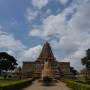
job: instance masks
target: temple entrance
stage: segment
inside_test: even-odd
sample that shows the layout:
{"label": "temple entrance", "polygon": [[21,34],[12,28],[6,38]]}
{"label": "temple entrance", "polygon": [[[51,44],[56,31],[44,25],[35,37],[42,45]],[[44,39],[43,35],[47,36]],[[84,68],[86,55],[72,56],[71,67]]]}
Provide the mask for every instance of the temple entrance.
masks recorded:
{"label": "temple entrance", "polygon": [[45,61],[44,66],[42,70],[42,76],[41,74],[42,83],[45,85],[50,85],[52,83],[53,79],[53,75],[52,71],[51,66],[48,61]]}

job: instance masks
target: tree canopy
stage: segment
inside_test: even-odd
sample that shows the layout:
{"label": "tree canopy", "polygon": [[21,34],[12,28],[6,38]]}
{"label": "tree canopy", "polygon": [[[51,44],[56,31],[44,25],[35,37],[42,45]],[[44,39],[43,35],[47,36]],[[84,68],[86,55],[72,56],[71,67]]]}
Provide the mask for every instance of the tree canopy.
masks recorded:
{"label": "tree canopy", "polygon": [[15,69],[17,65],[16,61],[17,61],[14,57],[5,52],[0,52],[0,70],[6,70],[4,71],[13,70]]}
{"label": "tree canopy", "polygon": [[86,69],[90,70],[90,49],[89,49],[87,50],[86,51],[86,56],[81,59],[82,64],[86,66]]}
{"label": "tree canopy", "polygon": [[70,71],[75,75],[79,74],[78,73],[77,70],[76,70],[72,67],[70,67]]}

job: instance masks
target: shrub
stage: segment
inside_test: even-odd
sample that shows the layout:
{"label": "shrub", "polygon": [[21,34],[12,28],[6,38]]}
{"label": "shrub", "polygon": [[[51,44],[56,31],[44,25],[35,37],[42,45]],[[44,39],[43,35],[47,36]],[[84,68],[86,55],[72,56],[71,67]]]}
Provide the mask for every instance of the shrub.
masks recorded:
{"label": "shrub", "polygon": [[0,90],[20,90],[25,87],[31,84],[33,79],[29,78],[30,79],[26,79],[17,81],[10,82],[5,84],[0,84]]}
{"label": "shrub", "polygon": [[66,81],[67,85],[68,86],[73,89],[76,90],[90,90],[90,85],[85,84],[73,81]]}

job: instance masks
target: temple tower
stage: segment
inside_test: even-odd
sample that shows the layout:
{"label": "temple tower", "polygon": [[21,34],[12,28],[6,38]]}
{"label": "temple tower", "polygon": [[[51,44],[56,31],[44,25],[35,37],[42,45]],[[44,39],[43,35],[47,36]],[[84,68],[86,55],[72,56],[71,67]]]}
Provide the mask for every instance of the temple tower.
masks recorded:
{"label": "temple tower", "polygon": [[52,62],[56,60],[51,49],[51,47],[49,43],[47,42],[45,42],[43,46],[42,50],[37,60],[35,61],[39,62],[43,62],[44,64],[45,61]]}
{"label": "temple tower", "polygon": [[[39,56],[36,61],[36,69],[35,67],[36,73],[39,77],[40,76],[42,75],[42,69],[44,72],[43,71],[44,75],[46,73],[45,70],[47,70],[47,73],[50,69],[51,67],[52,73],[52,77],[60,77],[60,74],[58,68],[58,63],[57,65],[58,61],[57,63],[56,59],[53,54],[50,44],[47,42],[45,42],[43,46],[42,50]],[[49,65],[48,69],[45,69],[47,64],[45,63],[48,63],[48,67]],[[44,69],[43,70],[43,68],[44,68]]]}
{"label": "temple tower", "polygon": [[36,78],[41,78],[41,77],[46,75],[47,77],[49,75],[53,77],[51,78],[60,78],[61,77],[70,78],[74,77],[71,71],[70,70],[70,62],[60,62],[55,59],[57,58],[55,58],[50,45],[48,42],[45,42],[43,46],[42,50],[39,56],[36,61],[30,62],[23,62],[23,72],[28,74],[28,76],[32,76]]}

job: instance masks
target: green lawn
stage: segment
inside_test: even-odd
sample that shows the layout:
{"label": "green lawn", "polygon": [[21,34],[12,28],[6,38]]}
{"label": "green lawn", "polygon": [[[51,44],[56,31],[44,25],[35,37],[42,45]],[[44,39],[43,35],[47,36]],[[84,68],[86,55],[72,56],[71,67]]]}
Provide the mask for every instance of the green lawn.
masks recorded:
{"label": "green lawn", "polygon": [[8,80],[0,79],[0,90],[14,90],[12,89],[16,90],[20,90],[25,87],[31,84],[33,80],[32,78],[25,78],[27,79],[23,79],[19,80],[21,79],[17,80],[13,80],[7,79]]}
{"label": "green lawn", "polygon": [[0,75],[0,80],[3,79],[5,79],[1,76]]}
{"label": "green lawn", "polygon": [[5,79],[1,78],[0,81],[0,86],[12,84],[24,81],[29,79],[29,80],[33,78],[24,79],[18,80],[13,79],[15,80],[9,79]]}
{"label": "green lawn", "polygon": [[21,81],[19,80],[8,80],[0,79],[0,85],[4,85],[16,82],[17,81]]}
{"label": "green lawn", "polygon": [[85,80],[85,77],[82,75],[78,75],[77,79],[73,81],[84,84],[86,84],[90,85],[90,81]]}
{"label": "green lawn", "polygon": [[11,83],[16,81],[18,80],[16,80],[4,79],[4,77],[0,76],[0,85],[5,84]]}
{"label": "green lawn", "polygon": [[90,85],[90,81],[84,81],[76,80],[74,81],[80,83]]}

